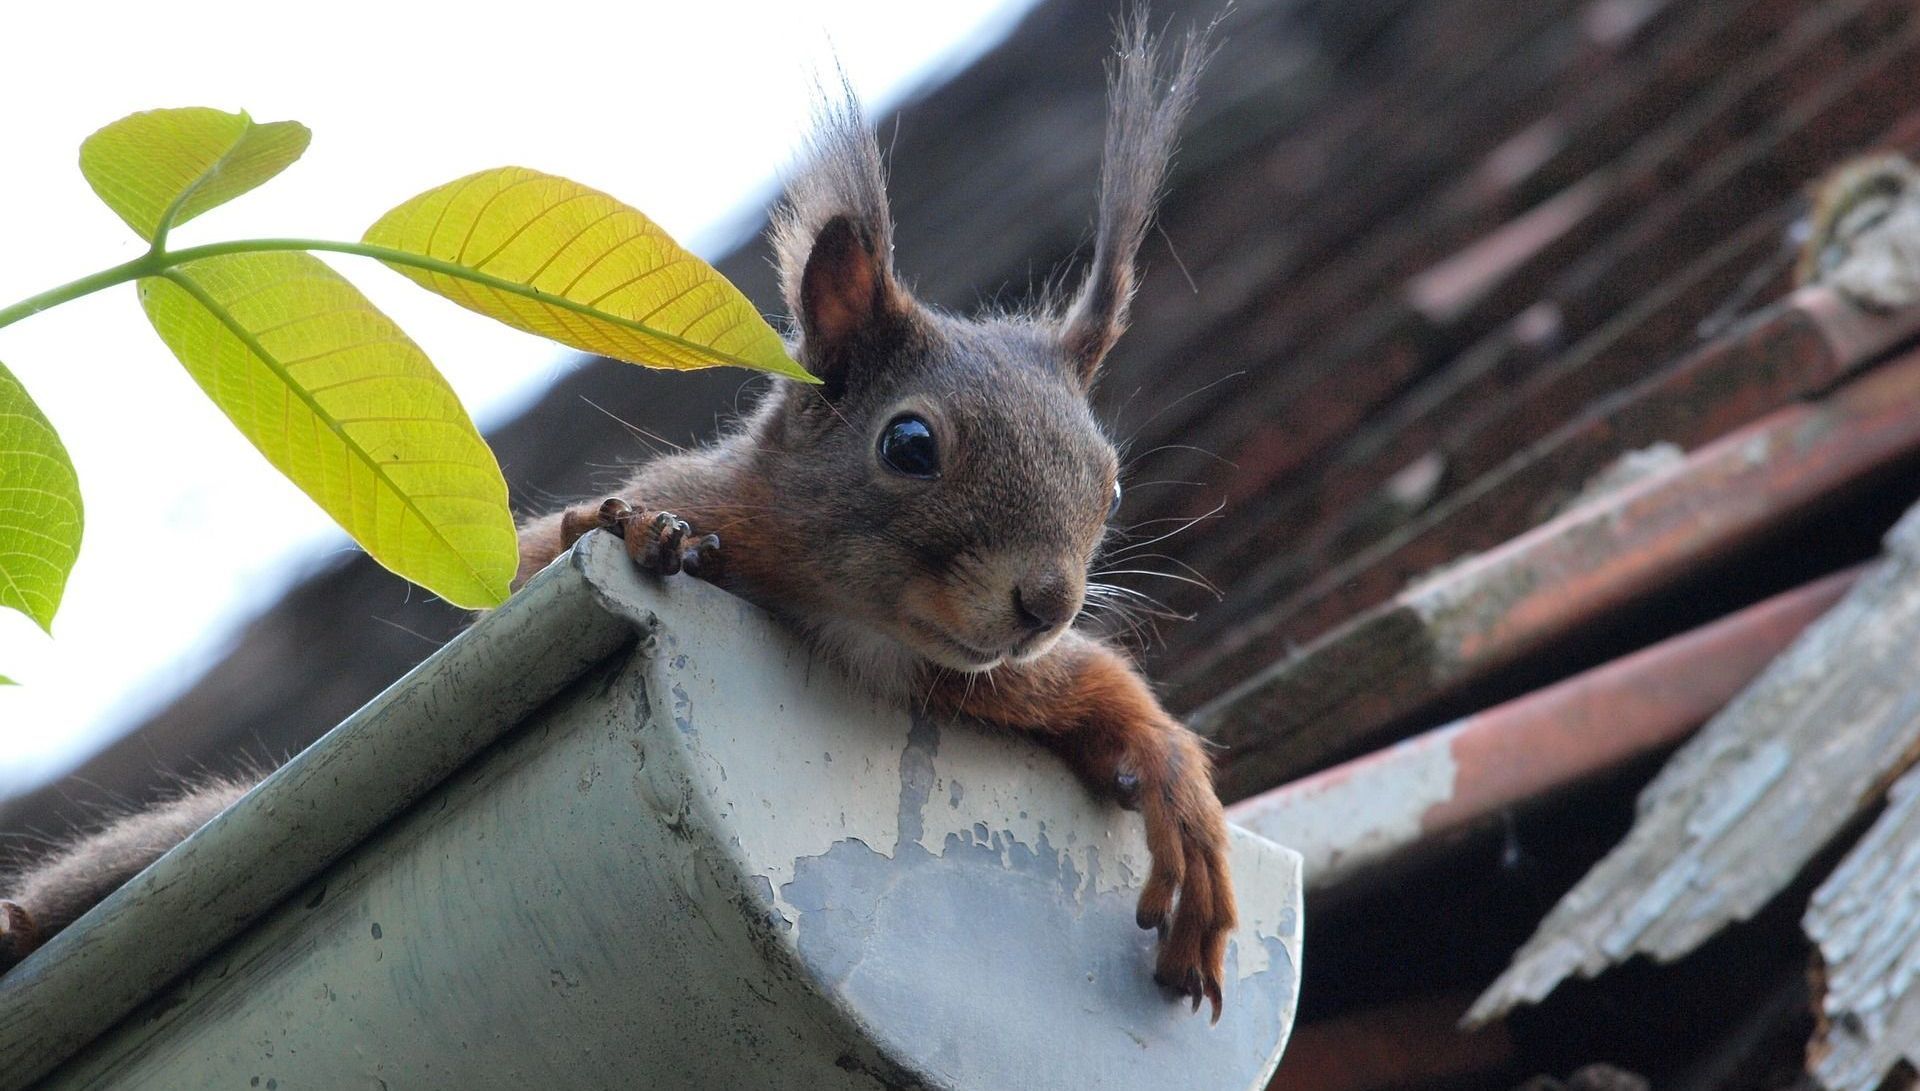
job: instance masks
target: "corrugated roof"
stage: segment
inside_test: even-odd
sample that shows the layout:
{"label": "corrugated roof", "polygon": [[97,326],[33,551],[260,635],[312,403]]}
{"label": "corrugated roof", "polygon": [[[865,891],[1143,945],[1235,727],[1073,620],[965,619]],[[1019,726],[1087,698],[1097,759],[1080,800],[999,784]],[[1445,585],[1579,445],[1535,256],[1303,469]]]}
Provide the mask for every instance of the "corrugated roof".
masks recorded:
{"label": "corrugated roof", "polygon": [[[1486,712],[1865,560],[1920,487],[1920,370],[1911,311],[1874,316],[1828,286],[1793,286],[1813,181],[1862,152],[1920,150],[1920,10],[1895,0],[1540,0],[1241,0],[1176,169],[1128,336],[1109,365],[1099,400],[1132,452],[1124,520],[1157,541],[1129,566],[1204,578],[1219,594],[1153,575],[1131,579],[1195,620],[1164,625],[1148,660],[1174,703],[1223,740],[1226,791],[1246,797],[1468,714]],[[1795,1074],[1812,1019],[1797,910],[1817,874],[1800,875],[1745,931],[1715,941],[1670,974],[1613,973],[1485,1036],[1456,1040],[1451,1021],[1569,887],[1621,836],[1648,761],[1528,809],[1494,810],[1503,840],[1342,893],[1311,936],[1298,1072],[1335,1072],[1312,1055],[1387,1025],[1414,1047],[1360,1086],[1475,1086],[1609,1060],[1644,1069],[1657,1086],[1750,1087]],[[899,260],[925,297],[950,307],[1024,293],[1087,241],[1110,2],[1047,0],[998,48],[901,111],[892,145]],[[232,657],[144,732],[83,771],[112,792],[139,795],[160,753],[186,767],[259,738],[271,750],[296,746],[430,650],[458,622],[357,561],[317,576],[243,635]],[[521,503],[587,494],[641,444],[585,401],[674,440],[707,428],[742,385],[734,375],[661,376],[590,366],[494,437]],[[720,263],[751,296],[775,307],[764,251],[753,243]],[[52,806],[46,794],[0,811],[9,827]],[[1215,4],[1161,4],[1157,17],[1208,18]],[[1659,994],[1666,1022],[1631,1015]],[[1729,989],[1769,999],[1728,1012]],[[353,658],[315,668],[317,646]]]}

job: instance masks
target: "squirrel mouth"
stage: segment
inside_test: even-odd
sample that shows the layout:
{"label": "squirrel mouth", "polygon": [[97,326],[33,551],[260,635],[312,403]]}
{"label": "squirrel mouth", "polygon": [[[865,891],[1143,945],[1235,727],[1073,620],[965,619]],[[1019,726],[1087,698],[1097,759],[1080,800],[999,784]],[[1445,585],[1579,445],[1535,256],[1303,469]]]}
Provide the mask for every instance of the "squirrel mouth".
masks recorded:
{"label": "squirrel mouth", "polygon": [[965,665],[953,664],[967,670],[981,671],[990,669],[1000,664],[1005,658],[1005,652],[989,652],[966,643],[935,627],[915,619],[909,619],[916,630],[966,661]]}

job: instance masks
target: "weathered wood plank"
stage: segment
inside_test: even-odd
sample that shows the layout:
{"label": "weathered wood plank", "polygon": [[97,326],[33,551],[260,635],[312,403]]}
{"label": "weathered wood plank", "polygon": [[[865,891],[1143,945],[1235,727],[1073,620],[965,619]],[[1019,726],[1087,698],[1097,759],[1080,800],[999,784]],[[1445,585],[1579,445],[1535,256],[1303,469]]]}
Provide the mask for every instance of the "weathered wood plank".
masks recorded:
{"label": "weathered wood plank", "polygon": [[1875,1091],[1901,1062],[1920,1067],[1920,772],[1909,772],[1891,789],[1891,804],[1869,832],[1815,894],[1803,924],[1824,965],[1823,1022],[1809,1053],[1812,1075],[1829,1091]]}
{"label": "weathered wood plank", "polygon": [[1249,662],[1241,684],[1189,717],[1196,728],[1227,747],[1219,767],[1222,792],[1233,800],[1273,786],[1370,743],[1446,694],[1538,651],[1634,601],[1669,587],[1770,528],[1779,527],[1841,486],[1920,451],[1920,351],[1846,385],[1820,402],[1789,407],[1692,453],[1682,466],[1581,506],[1499,547],[1428,579],[1264,670]]}
{"label": "weathered wood plank", "polygon": [[[1232,599],[1206,612],[1226,626],[1193,626],[1174,631],[1162,661],[1181,664],[1171,682],[1200,694],[1218,692],[1248,656],[1272,656],[1286,641],[1312,635],[1288,604],[1317,592],[1331,614],[1365,607],[1391,594],[1406,571],[1432,568],[1468,549],[1485,548],[1534,526],[1557,498],[1571,497],[1624,452],[1665,441],[1690,449],[1834,382],[1908,331],[1899,322],[1863,320],[1825,288],[1800,291],[1654,373],[1584,407],[1563,404],[1568,422],[1543,441],[1513,452],[1507,463],[1463,484],[1446,485],[1459,471],[1449,452],[1477,435],[1495,433],[1508,417],[1500,391],[1513,383],[1506,369],[1464,356],[1395,412],[1353,438],[1352,447],[1309,484],[1275,502],[1253,499],[1239,518],[1224,518],[1204,538],[1189,545],[1181,560],[1206,573],[1235,573]],[[1747,245],[1720,248],[1701,269],[1675,277],[1647,297],[1651,306],[1666,292],[1685,301],[1645,330],[1623,328],[1534,372],[1548,380],[1566,364],[1605,367],[1603,357],[1659,357],[1682,322],[1693,324],[1725,297],[1727,274],[1747,271],[1759,256],[1749,239]],[[1405,468],[1424,464],[1433,485],[1407,495]],[[1239,529],[1254,512],[1267,524],[1244,533]],[[1622,327],[1635,327],[1645,315],[1622,315]]]}
{"label": "weathered wood plank", "polygon": [[1680,741],[1725,705],[1849,588],[1859,572],[1848,570],[1813,582],[1592,670],[1385,749],[1243,801],[1228,810],[1230,821],[1301,852],[1308,890],[1325,890],[1386,864],[1421,843],[1435,841]]}
{"label": "weathered wood plank", "polygon": [[[1262,316],[1240,315],[1240,334],[1207,347],[1189,346],[1183,354],[1196,360],[1263,361],[1246,383],[1226,385],[1180,407],[1182,445],[1143,462],[1143,471],[1182,480],[1204,480],[1210,451],[1235,465],[1235,495],[1291,481],[1338,437],[1434,362],[1428,350],[1479,338],[1544,299],[1559,305],[1566,334],[1582,337],[1646,293],[1650,271],[1678,268],[1770,206],[1794,195],[1813,168],[1873,144],[1913,98],[1902,91],[1914,68],[1904,50],[1920,50],[1920,28],[1906,4],[1852,1],[1812,10],[1764,55],[1736,68],[1617,164],[1522,215],[1410,285],[1407,300],[1395,294],[1346,305],[1342,322],[1313,326],[1321,335],[1307,344],[1281,339]],[[1170,494],[1163,505],[1138,509],[1151,517],[1170,515],[1185,497]],[[1414,300],[1464,295],[1473,302],[1421,309]],[[1850,59],[1842,74],[1809,58],[1834,52]],[[1315,636],[1325,624],[1293,636]]]}
{"label": "weathered wood plank", "polygon": [[1638,954],[1666,962],[1684,956],[1732,922],[1748,919],[1798,876],[1803,866],[1883,791],[1920,745],[1920,676],[1916,676],[1914,649],[1920,646],[1920,507],[1914,509],[1886,536],[1887,551],[1840,604],[1814,625],[1756,682],[1684,747],[1641,795],[1635,827],[1553,910],[1507,969],[1467,1014],[1468,1025],[1486,1023],[1520,1004],[1538,1001],[1571,975],[1591,976]]}
{"label": "weathered wood plank", "polygon": [[1513,1064],[1516,1049],[1505,1028],[1497,1025],[1477,1034],[1462,1035],[1454,1023],[1465,997],[1446,993],[1394,1001],[1295,1027],[1285,1059],[1266,1091],[1378,1091],[1443,1083],[1450,1086],[1487,1085],[1503,1067]]}

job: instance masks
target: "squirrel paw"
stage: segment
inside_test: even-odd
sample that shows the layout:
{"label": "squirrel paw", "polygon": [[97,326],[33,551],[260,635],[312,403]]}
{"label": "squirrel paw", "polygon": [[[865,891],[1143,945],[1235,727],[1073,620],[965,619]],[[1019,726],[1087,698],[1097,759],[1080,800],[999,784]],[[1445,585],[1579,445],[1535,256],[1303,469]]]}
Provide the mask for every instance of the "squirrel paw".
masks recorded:
{"label": "squirrel paw", "polygon": [[25,958],[33,950],[39,946],[39,931],[32,917],[24,907],[13,901],[0,899],[0,973],[4,971]]}
{"label": "squirrel paw", "polygon": [[625,500],[615,497],[603,502],[597,514],[599,527],[623,538],[630,557],[641,567],[665,577],[683,572],[690,575],[711,580],[717,577],[720,569],[720,538],[714,533],[695,538],[691,525],[668,511],[646,512],[635,508]]}
{"label": "squirrel paw", "polygon": [[1217,1024],[1223,1008],[1222,985],[1226,944],[1238,921],[1228,863],[1228,845],[1224,813],[1207,783],[1180,783],[1176,774],[1175,781],[1134,795],[1143,813],[1152,860],[1149,875],[1136,909],[1137,924],[1161,933],[1154,977],[1158,983],[1190,1001],[1196,1013],[1203,999],[1211,1005],[1211,1021]]}

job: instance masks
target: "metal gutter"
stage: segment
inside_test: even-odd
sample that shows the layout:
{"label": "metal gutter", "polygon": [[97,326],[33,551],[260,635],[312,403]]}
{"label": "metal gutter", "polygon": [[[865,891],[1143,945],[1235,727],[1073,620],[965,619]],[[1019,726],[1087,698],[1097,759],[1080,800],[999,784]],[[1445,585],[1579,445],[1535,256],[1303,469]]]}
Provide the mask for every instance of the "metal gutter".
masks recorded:
{"label": "metal gutter", "polygon": [[23,1088],[136,1007],[409,805],[579,675],[635,637],[631,623],[596,606],[594,591],[573,564],[544,571],[523,591],[271,775],[246,796],[0,980],[0,1088]]}
{"label": "metal gutter", "polygon": [[102,1087],[954,1087],[1261,1087],[1279,1060],[1297,998],[1301,919],[1298,855],[1236,830],[1232,858],[1244,922],[1230,943],[1225,1018],[1212,1028],[1150,982],[1155,937],[1132,922],[1147,856],[1137,817],[1094,800],[1054,757],[1022,740],[934,722],[859,694],[757,610],[705,584],[641,579],[618,544],[594,534],[520,593],[0,981],[0,1087]]}

